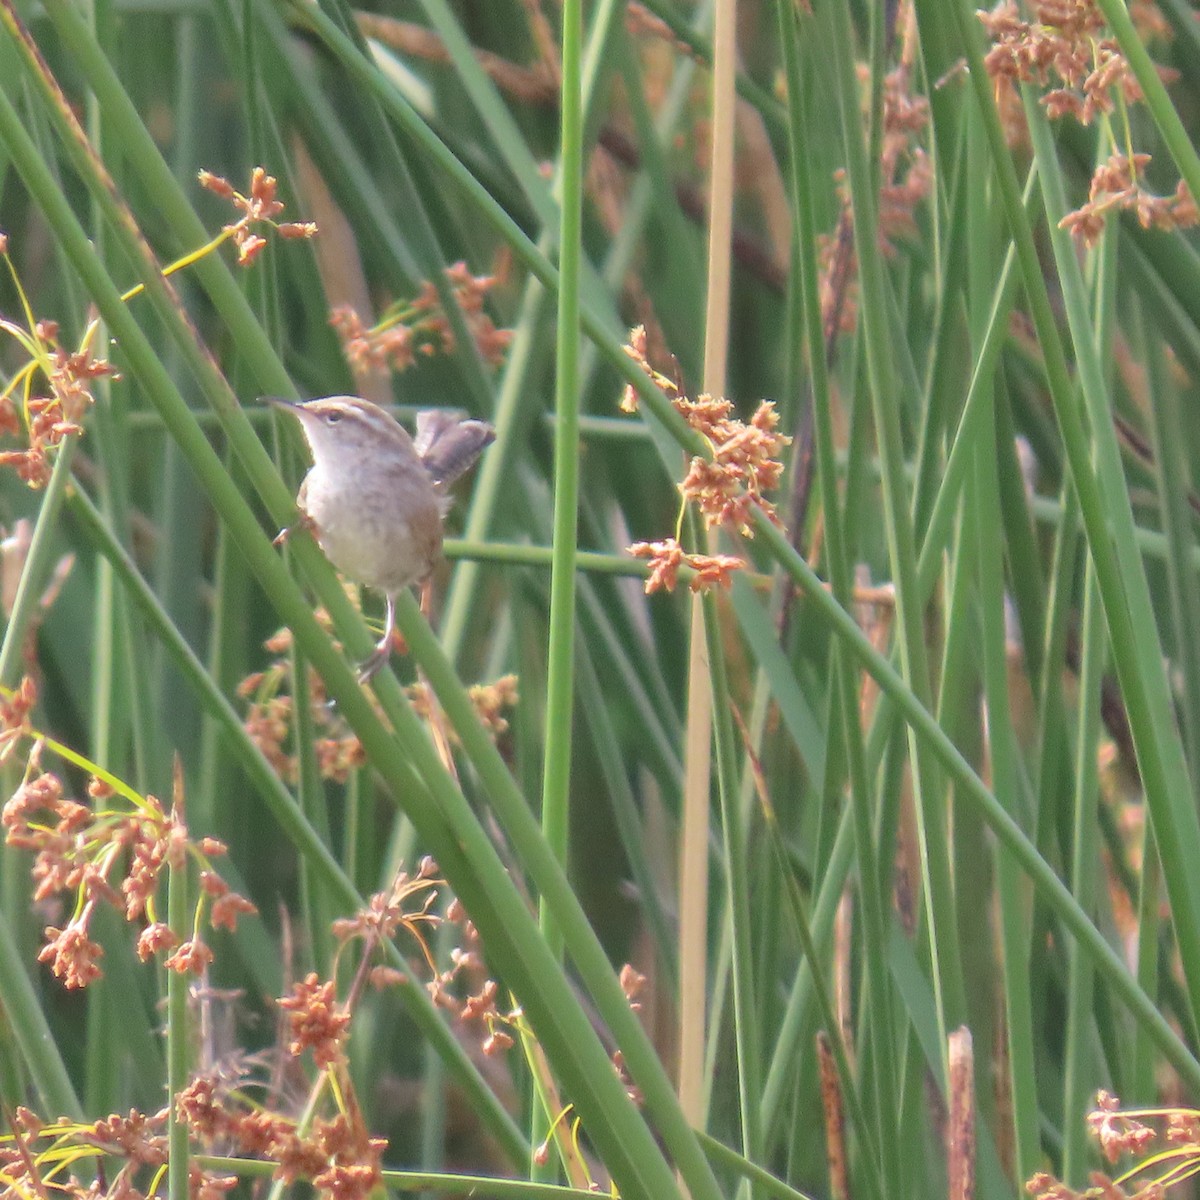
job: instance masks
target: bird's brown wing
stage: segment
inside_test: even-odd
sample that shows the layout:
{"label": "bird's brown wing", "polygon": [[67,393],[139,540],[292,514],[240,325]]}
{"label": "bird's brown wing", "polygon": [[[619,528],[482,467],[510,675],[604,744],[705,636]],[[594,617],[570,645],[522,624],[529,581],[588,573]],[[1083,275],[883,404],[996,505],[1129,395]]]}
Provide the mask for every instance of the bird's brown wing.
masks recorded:
{"label": "bird's brown wing", "polygon": [[436,487],[443,491],[471,467],[485,447],[494,440],[495,432],[491,425],[481,420],[464,419],[446,410],[427,410],[417,414],[415,446]]}

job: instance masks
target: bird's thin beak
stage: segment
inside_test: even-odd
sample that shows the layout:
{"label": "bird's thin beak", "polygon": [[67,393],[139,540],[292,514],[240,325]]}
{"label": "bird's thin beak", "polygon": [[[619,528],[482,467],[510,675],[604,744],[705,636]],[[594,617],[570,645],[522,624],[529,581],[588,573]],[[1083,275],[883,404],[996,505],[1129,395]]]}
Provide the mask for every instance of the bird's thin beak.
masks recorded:
{"label": "bird's thin beak", "polygon": [[298,407],[298,403],[287,398],[272,396],[263,396],[259,398],[260,402],[286,409],[294,409]]}

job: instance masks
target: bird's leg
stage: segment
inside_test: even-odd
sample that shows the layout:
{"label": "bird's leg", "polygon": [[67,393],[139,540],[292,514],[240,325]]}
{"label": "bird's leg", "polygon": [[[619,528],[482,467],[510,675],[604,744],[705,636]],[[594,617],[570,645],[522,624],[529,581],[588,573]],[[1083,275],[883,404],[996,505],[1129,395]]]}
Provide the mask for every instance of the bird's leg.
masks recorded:
{"label": "bird's leg", "polygon": [[295,533],[299,531],[305,531],[316,534],[316,525],[312,518],[302,511],[294,522],[280,530],[273,540],[272,545],[281,546]]}
{"label": "bird's leg", "polygon": [[386,597],[386,611],[384,632],[371,655],[361,664],[358,676],[359,685],[366,685],[390,659],[395,626],[395,598],[389,593]]}

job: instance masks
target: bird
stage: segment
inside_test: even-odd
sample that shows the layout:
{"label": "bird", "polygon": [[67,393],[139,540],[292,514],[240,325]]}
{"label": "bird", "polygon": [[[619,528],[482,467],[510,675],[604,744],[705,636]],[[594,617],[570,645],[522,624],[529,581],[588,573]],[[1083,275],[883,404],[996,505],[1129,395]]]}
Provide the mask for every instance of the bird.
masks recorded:
{"label": "bird", "polygon": [[443,519],[451,503],[447,490],[475,461],[496,435],[491,424],[439,408],[417,412],[415,440],[387,410],[363,398],[341,395],[297,402],[277,397],[263,398],[297,418],[313,459],[296,498],[301,521],[281,531],[275,543],[284,541],[298,525],[310,529],[327,558],[341,573],[385,595],[386,613],[383,635],[359,670],[359,684],[367,684],[389,660],[395,626],[395,598],[407,587],[426,581],[442,557]]}

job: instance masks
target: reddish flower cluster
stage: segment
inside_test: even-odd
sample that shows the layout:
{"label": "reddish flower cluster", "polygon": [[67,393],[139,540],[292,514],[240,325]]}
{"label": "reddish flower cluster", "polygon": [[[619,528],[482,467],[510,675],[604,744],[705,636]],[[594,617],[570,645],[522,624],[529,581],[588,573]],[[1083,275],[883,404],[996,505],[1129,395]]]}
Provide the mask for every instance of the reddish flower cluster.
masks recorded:
{"label": "reddish flower cluster", "polygon": [[363,939],[371,943],[384,939],[391,939],[402,926],[420,942],[423,955],[429,960],[429,951],[424,939],[424,928],[439,924],[440,918],[431,909],[445,883],[439,876],[437,864],[431,856],[424,856],[413,876],[402,870],[397,873],[388,891],[374,894],[369,901],[367,909],[361,910],[352,917],[335,920],[332,926],[333,937],[343,946],[353,939]]}
{"label": "reddish flower cluster", "polygon": [[506,733],[509,728],[509,723],[503,712],[515,708],[519,701],[518,677],[514,672],[502,676],[490,683],[471,685],[468,689],[468,696],[480,720],[494,739]]}
{"label": "reddish flower cluster", "polygon": [[0,763],[6,762],[23,740],[33,736],[33,728],[29,717],[37,700],[37,689],[33,677],[26,675],[14,692],[0,695]]}
{"label": "reddish flower cluster", "polygon": [[[0,1176],[13,1196],[45,1196],[58,1192],[76,1200],[93,1200],[104,1195],[122,1200],[141,1200],[154,1193],[155,1186],[168,1157],[165,1109],[151,1116],[131,1109],[127,1116],[114,1114],[90,1124],[73,1122],[65,1118],[47,1124],[26,1108],[18,1108],[14,1115],[12,1145],[0,1145]],[[124,1163],[103,1191],[94,1183],[89,1187],[73,1176],[66,1178],[61,1171],[64,1163],[83,1159],[124,1159]],[[197,1200],[218,1200],[238,1183],[236,1176],[218,1176],[192,1161],[189,1165],[189,1192]]]}
{"label": "reddish flower cluster", "polygon": [[681,401],[677,406],[691,425],[708,439],[713,448],[713,460],[694,457],[681,487],[684,499],[697,503],[707,527],[724,526],[736,529],[746,536],[751,534],[751,512],[756,506],[774,521],[776,517],[774,506],[764,498],[764,493],[778,487],[783,468],[778,456],[790,439],[776,432],[778,416],[771,401],[762,401],[747,425],[733,416],[733,404],[727,400],[702,395],[695,401]]}
{"label": "reddish flower cluster", "polygon": [[336,1200],[363,1200],[382,1182],[381,1163],[387,1140],[369,1137],[357,1108],[328,1118],[316,1117],[304,1133],[294,1119],[258,1108],[247,1110],[235,1094],[213,1077],[196,1077],[178,1097],[176,1110],[194,1136],[207,1146],[230,1149],[240,1154],[276,1161],[275,1178],[289,1185],[302,1179]]}
{"label": "reddish flower cluster", "polygon": [[[1018,136],[1020,105],[1015,86],[1020,82],[1047,89],[1040,102],[1051,118],[1070,117],[1085,125],[1120,108],[1126,127],[1122,146],[1131,141],[1126,108],[1144,99],[1141,88],[1094,0],[1034,0],[1031,20],[1025,20],[1013,0],[1003,0],[992,11],[977,14],[994,44],[984,63],[995,84],[998,104],[1009,119],[1011,141]],[[1141,184],[1151,156],[1127,151],[1113,154],[1093,175],[1087,202],[1060,222],[1079,242],[1090,246],[1101,236],[1108,212],[1125,209],[1134,213],[1143,227],[1170,231],[1200,223],[1200,211],[1182,180],[1171,195],[1161,196],[1148,191]],[[1160,13],[1143,3],[1138,10],[1139,25],[1149,34],[1158,35],[1167,29]],[[1173,73],[1160,68],[1159,74],[1166,80]]]}
{"label": "reddish flower cluster", "polygon": [[1062,219],[1061,226],[1086,245],[1093,245],[1102,234],[1108,213],[1113,210],[1131,210],[1144,228],[1155,227],[1165,231],[1194,226],[1200,222],[1200,212],[1185,183],[1180,180],[1173,196],[1156,196],[1143,188],[1141,178],[1152,157],[1147,154],[1135,154],[1131,158],[1124,154],[1114,154],[1096,170],[1091,181],[1088,202]]}
{"label": "reddish flower cluster", "polygon": [[[916,47],[915,30],[910,4],[901,4],[897,17],[897,28],[902,31],[902,61],[885,76],[883,83],[878,207],[876,233],[881,252],[888,258],[896,256],[898,239],[914,237],[918,233],[914,213],[931,192],[933,176],[929,158],[920,141],[929,122],[928,100],[910,91],[912,67]],[[857,262],[851,201],[843,170],[835,172],[840,211],[833,231],[818,238],[819,299],[826,339],[831,342],[836,332],[852,333],[857,321]],[[868,120],[871,96],[869,67],[859,64],[864,121]]]}
{"label": "reddish flower cluster", "polygon": [[[381,1182],[381,1158],[387,1142],[368,1136],[347,1067],[345,1047],[356,999],[365,980],[387,985],[398,973],[389,968],[365,969],[377,945],[404,927],[415,937],[427,964],[441,984],[479,959],[472,953],[456,952],[452,971],[438,977],[423,932],[442,919],[431,910],[444,884],[433,859],[424,858],[413,874],[400,872],[387,892],[372,897],[366,909],[333,925],[340,953],[355,940],[364,942],[363,960],[348,999],[339,1001],[334,983],[311,973],[278,1002],[286,1016],[287,1053],[296,1058],[310,1050],[322,1077],[315,1082],[309,1108],[330,1079],[326,1094],[336,1098],[339,1111],[330,1118],[316,1117],[306,1131],[294,1120],[256,1106],[251,1109],[228,1084],[214,1076],[197,1077],[178,1098],[178,1111],[194,1135],[207,1145],[276,1161],[275,1178],[289,1184],[301,1178],[337,1200],[364,1200]],[[477,936],[457,901],[448,906],[448,919],[462,926],[466,941]]]}
{"label": "reddish flower cluster", "polygon": [[278,223],[274,219],[285,207],[276,197],[277,181],[261,167],[255,167],[252,172],[248,196],[236,191],[227,180],[206,170],[198,172],[198,181],[202,187],[231,202],[243,214],[237,221],[223,227],[222,239],[232,239],[237,247],[239,265],[250,265],[268,242],[255,229],[264,225],[273,229],[284,238],[312,238],[318,231],[314,222],[294,222]]}
{"label": "reddish flower cluster", "polygon": [[[929,123],[929,102],[924,96],[912,94],[910,90],[910,68],[906,60],[885,76],[882,95],[881,183],[878,208],[877,231],[883,253],[890,258],[896,254],[895,240],[901,237],[915,237],[917,230],[913,212],[932,190],[933,173],[928,155],[919,142]],[[864,65],[859,67],[864,99],[869,96],[869,69]]]}
{"label": "reddish flower cluster", "polygon": [[[291,631],[283,628],[263,644],[276,658],[265,671],[253,673],[238,684],[238,694],[251,701],[244,725],[248,735],[284,782],[295,783],[299,773],[298,757],[288,750],[294,713],[294,699],[283,691],[290,677],[289,656],[292,639]],[[344,784],[353,771],[365,765],[365,754],[359,741],[334,707],[328,704],[323,680],[315,670],[308,668],[307,677],[310,702],[309,712],[315,733],[314,748],[321,778]],[[327,613],[320,609],[315,615],[332,637],[332,626]],[[357,597],[357,589],[348,589],[348,594]]]}
{"label": "reddish flower cluster", "polygon": [[1109,1200],[1163,1200],[1169,1187],[1193,1177],[1200,1169],[1200,1111],[1177,1107],[1165,1107],[1122,1111],[1118,1098],[1102,1090],[1097,1097],[1097,1108],[1088,1115],[1087,1123],[1107,1162],[1114,1165],[1124,1154],[1138,1160],[1115,1179],[1102,1172],[1092,1172],[1086,1189],[1078,1192],[1046,1172],[1037,1172],[1026,1184],[1026,1192],[1037,1200],[1089,1200],[1097,1196]]}
{"label": "reddish flower cluster", "polygon": [[619,982],[632,1011],[639,1011],[641,1007],[638,998],[644,990],[647,982],[646,976],[639,972],[630,963],[626,963],[622,966],[619,976]]}
{"label": "reddish flower cluster", "polygon": [[[118,378],[109,361],[92,357],[92,343],[97,326],[90,325],[77,351],[69,351],[60,345],[58,324],[42,319],[29,332],[5,318],[0,318],[0,329],[14,338],[30,356],[27,364],[16,373],[0,397],[0,434],[25,437],[27,444],[19,449],[0,451],[0,467],[14,467],[19,477],[32,488],[43,488],[50,478],[53,451],[66,437],[83,433],[82,421],[94,401],[92,381],[103,376]],[[49,384],[48,394],[33,395],[32,377],[39,371]],[[19,410],[14,395],[22,386],[26,392]]]}
{"label": "reddish flower cluster", "polygon": [[[468,696],[481,722],[494,739],[498,739],[509,730],[509,723],[503,712],[515,707],[519,700],[518,675],[509,673],[490,683],[468,686]],[[419,682],[406,687],[406,693],[417,715],[426,718],[430,715],[429,693],[425,684]],[[456,732],[452,727],[449,732],[452,740],[456,739]]]}
{"label": "reddish flower cluster", "polygon": [[[348,306],[339,306],[331,312],[330,323],[338,333],[352,370],[360,377],[387,371],[403,372],[415,364],[417,352],[426,355],[452,353],[456,345],[453,331],[433,283],[426,281],[414,300],[397,302],[390,306],[375,325],[369,326],[355,310]],[[463,261],[446,268],[446,275],[480,355],[491,366],[501,365],[512,338],[512,331],[497,328],[484,309],[486,297],[499,281],[498,275],[473,276]]]}
{"label": "reddish flower cluster", "polygon": [[[680,489],[685,500],[696,502],[708,527],[726,526],[750,536],[752,508],[760,508],[772,521],[776,520],[775,509],[763,494],[777,487],[784,468],[778,456],[791,439],[775,431],[779,420],[771,401],[762,401],[748,425],[735,416],[732,401],[703,394],[694,400],[684,395],[680,386],[652,368],[646,356],[647,336],[643,325],[632,330],[625,352],[639,364],[656,385],[666,393],[679,413],[712,446],[712,459],[694,457]],[[633,412],[637,406],[637,392],[628,385],[621,403],[622,411]]]}
{"label": "reddish flower cluster", "polygon": [[[791,439],[777,432],[778,417],[771,402],[763,400],[748,424],[735,417],[731,401],[702,394],[694,400],[685,395],[680,385],[652,367],[649,361],[645,326],[633,328],[625,350],[672,403],[693,430],[703,436],[713,451],[711,458],[693,456],[680,489],[684,502],[695,502],[709,529],[717,525],[751,537],[753,511],[757,508],[773,521],[777,521],[775,509],[764,493],[778,486],[784,467],[778,456]],[[728,586],[731,572],[745,566],[741,559],[724,555],[686,554],[675,539],[634,544],[629,552],[653,563],[645,591],[673,590],[681,566],[695,571],[689,585],[695,590],[718,584]],[[639,397],[631,385],[626,387],[621,403],[622,411],[636,412]]]}
{"label": "reddish flower cluster", "polygon": [[[91,919],[101,901],[117,909],[131,922],[149,918],[136,946],[143,960],[163,950],[176,951],[165,961],[168,969],[199,974],[212,958],[210,948],[196,937],[176,947],[176,938],[166,925],[154,919],[154,899],[164,867],[183,869],[189,856],[201,861],[202,904],[210,905],[209,923],[234,930],[239,914],[255,912],[253,904],[234,893],[207,864],[209,858],[225,853],[225,846],[211,838],[192,845],[177,802],[167,814],[156,797],[125,797],[129,807],[112,807],[113,788],[105,781],[94,777],[88,788],[90,805],[69,798],[59,776],[41,769],[42,742],[35,742],[22,783],[4,805],[0,817],[8,846],[33,852],[34,901],[39,903],[63,893],[76,893],[71,918],[64,927],[47,926],[47,943],[38,956],[68,988],[82,988],[100,976],[98,961],[104,952],[89,936]],[[34,692],[24,683],[7,713],[25,736],[34,736],[27,723]]]}
{"label": "reddish flower cluster", "polygon": [[478,933],[459,901],[455,898],[447,907],[444,920],[460,928],[462,944],[449,951],[450,966],[440,972],[436,968],[426,987],[435,1005],[454,1015],[465,1026],[482,1028],[480,1047],[485,1056],[500,1055],[513,1046],[522,1017],[519,1008],[504,1012],[497,1005],[499,989],[495,981],[488,978],[480,950]]}
{"label": "reddish flower cluster", "polygon": [[[294,783],[298,777],[298,758],[288,749],[294,715],[294,699],[283,691],[291,677],[287,657],[291,644],[291,632],[284,628],[263,643],[268,651],[278,656],[267,669],[247,676],[238,686],[238,694],[251,702],[243,726],[262,754],[285,782]],[[366,756],[360,741],[334,707],[329,704],[323,681],[311,667],[308,672],[310,719],[315,732],[314,747],[320,778],[344,784],[352,772],[366,765]],[[471,686],[468,693],[482,722],[496,738],[509,728],[501,712],[516,705],[518,698],[516,675],[506,675],[491,683]],[[424,686],[418,682],[405,688],[416,714],[427,717],[430,709]],[[332,634],[328,615],[321,609],[316,614],[319,621]],[[357,588],[347,590],[357,604]]]}
{"label": "reddish flower cluster", "polygon": [[1114,109],[1117,88],[1128,104],[1142,100],[1141,90],[1115,39],[1109,37],[1106,23],[1094,0],[1037,0],[1031,5],[1033,20],[1024,20],[1013,0],[1004,0],[989,12],[980,11],[977,15],[994,44],[985,58],[985,67],[999,89],[1013,89],[1018,81],[1039,86],[1056,83],[1040,100],[1051,117],[1070,115],[1085,125]]}
{"label": "reddish flower cluster", "polygon": [[633,557],[650,559],[651,568],[645,586],[645,593],[650,594],[660,590],[673,591],[677,585],[679,569],[686,568],[693,572],[688,584],[692,591],[698,592],[714,585],[729,587],[732,581],[732,572],[745,566],[743,559],[726,555],[709,555],[685,552],[676,539],[672,538],[654,542],[636,542],[627,549]]}
{"label": "reddish flower cluster", "polygon": [[289,1013],[288,1024],[291,1037],[289,1052],[298,1057],[307,1049],[312,1049],[317,1068],[324,1069],[344,1061],[342,1046],[347,1035],[350,1021],[350,1011],[336,1001],[335,984],[331,981],[320,981],[315,973],[310,973],[305,979],[294,985],[292,994],[279,1000],[280,1007]]}

